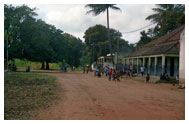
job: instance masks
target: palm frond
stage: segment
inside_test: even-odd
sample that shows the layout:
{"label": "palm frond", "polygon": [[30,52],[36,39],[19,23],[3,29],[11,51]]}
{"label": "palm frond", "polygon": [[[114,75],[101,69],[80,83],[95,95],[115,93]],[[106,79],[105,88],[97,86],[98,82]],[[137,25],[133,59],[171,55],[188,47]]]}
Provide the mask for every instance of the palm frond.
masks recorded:
{"label": "palm frond", "polygon": [[101,13],[106,11],[106,6],[103,5],[105,4],[89,4],[85,5],[85,8],[90,8],[90,10],[86,12],[86,14],[90,14],[91,13],[96,16],[100,14]]}
{"label": "palm frond", "polygon": [[[115,6],[110,6],[110,8],[114,10],[118,10],[121,11],[121,9]],[[113,3],[112,5],[114,5]]]}
{"label": "palm frond", "polygon": [[160,8],[152,8],[152,10],[158,13],[161,13],[165,11],[166,10],[164,10]]}
{"label": "palm frond", "polygon": [[110,8],[116,10],[120,10],[120,8],[116,7],[115,4],[88,4],[84,6],[86,7],[84,8],[90,8],[90,10],[86,12],[86,14],[90,14],[91,13],[96,16],[103,12],[105,12],[107,8]]}

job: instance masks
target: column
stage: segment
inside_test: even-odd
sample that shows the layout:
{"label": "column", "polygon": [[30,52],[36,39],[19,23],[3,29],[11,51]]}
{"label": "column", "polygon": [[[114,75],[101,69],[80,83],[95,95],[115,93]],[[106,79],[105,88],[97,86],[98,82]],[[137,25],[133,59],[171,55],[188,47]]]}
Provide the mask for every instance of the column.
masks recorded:
{"label": "column", "polygon": [[165,72],[165,56],[163,54],[162,59],[162,74],[166,73]]}
{"label": "column", "polygon": [[132,66],[134,63],[134,59],[132,57]]}
{"label": "column", "polygon": [[148,73],[150,74],[151,62],[151,57],[147,58],[149,59],[148,68]]}
{"label": "column", "polygon": [[143,56],[143,68],[145,65],[145,58]]}
{"label": "column", "polygon": [[137,56],[137,74],[139,74],[139,58]]}
{"label": "column", "polygon": [[154,75],[156,75],[156,74],[157,70],[156,72],[157,67],[156,69],[157,63],[157,57],[155,57],[155,61],[154,65],[155,63],[154,68]]}

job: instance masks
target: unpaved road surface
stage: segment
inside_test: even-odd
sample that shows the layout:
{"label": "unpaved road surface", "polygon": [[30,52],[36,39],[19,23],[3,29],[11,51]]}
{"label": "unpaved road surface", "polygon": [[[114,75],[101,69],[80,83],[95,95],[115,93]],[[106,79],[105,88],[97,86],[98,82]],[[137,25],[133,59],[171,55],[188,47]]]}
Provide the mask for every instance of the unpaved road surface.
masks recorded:
{"label": "unpaved road surface", "polygon": [[166,120],[176,120],[185,119],[185,89],[178,89],[177,87],[170,84],[156,84],[146,83],[130,79],[121,79],[122,82],[108,81],[107,77],[103,76],[100,78],[94,77],[93,73],[86,74],[82,74],[82,72],[69,72],[67,73],[47,73],[45,74],[56,76],[59,88],[58,93],[60,99],[54,102],[52,106],[44,110],[39,111],[37,116],[33,119],[48,120],[121,120],[153,120],[157,120],[161,119]]}

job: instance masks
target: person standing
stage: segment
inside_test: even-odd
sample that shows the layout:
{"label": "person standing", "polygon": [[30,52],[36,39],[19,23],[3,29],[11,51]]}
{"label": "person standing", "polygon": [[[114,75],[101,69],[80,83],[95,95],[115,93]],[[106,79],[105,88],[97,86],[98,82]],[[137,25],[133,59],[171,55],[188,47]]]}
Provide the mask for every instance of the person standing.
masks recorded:
{"label": "person standing", "polygon": [[85,74],[85,65],[83,65],[83,74]]}
{"label": "person standing", "polygon": [[109,81],[111,81],[112,69],[113,68],[111,68],[108,73],[109,79]]}
{"label": "person standing", "polygon": [[86,69],[87,74],[88,74],[89,68],[89,66],[87,66]]}
{"label": "person standing", "polygon": [[140,69],[141,69],[141,74],[143,77],[144,73],[144,67],[142,65]]}
{"label": "person standing", "polygon": [[133,75],[133,67],[132,62],[129,66],[130,74],[131,78]]}
{"label": "person standing", "polygon": [[108,73],[108,69],[109,68],[105,67],[105,72],[107,78]]}

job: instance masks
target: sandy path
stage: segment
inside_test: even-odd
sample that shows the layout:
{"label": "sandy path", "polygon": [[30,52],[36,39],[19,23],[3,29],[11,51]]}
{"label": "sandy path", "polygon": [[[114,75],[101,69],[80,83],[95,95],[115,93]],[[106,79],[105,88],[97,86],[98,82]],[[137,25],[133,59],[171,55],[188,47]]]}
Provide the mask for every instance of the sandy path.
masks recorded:
{"label": "sandy path", "polygon": [[127,120],[160,119],[166,120],[173,119],[185,119],[185,90],[177,88],[169,84],[149,84],[129,79],[122,79],[121,82],[108,81],[106,77],[98,78],[93,76],[93,73],[85,74],[80,73],[82,72],[70,72],[66,73],[47,73],[50,75],[56,76],[59,87],[59,95],[61,99],[54,103],[52,106],[45,110],[40,111],[38,115],[35,119],[56,120],[105,120],[116,120],[120,119],[123,120]]}

